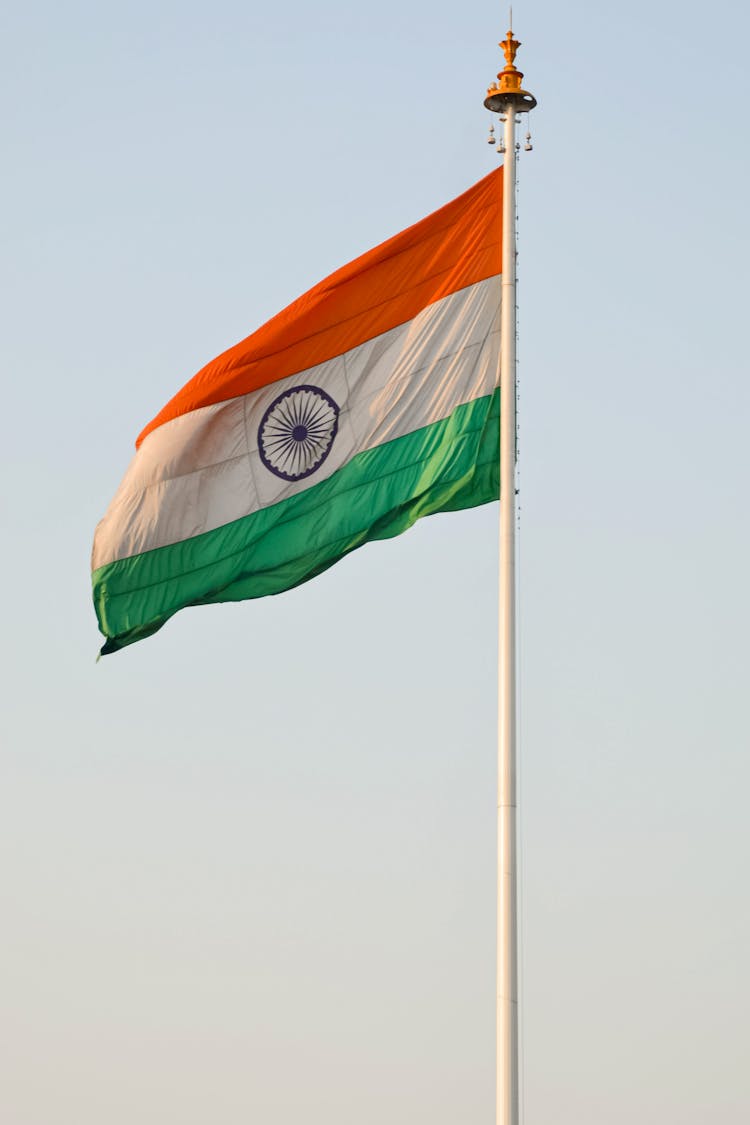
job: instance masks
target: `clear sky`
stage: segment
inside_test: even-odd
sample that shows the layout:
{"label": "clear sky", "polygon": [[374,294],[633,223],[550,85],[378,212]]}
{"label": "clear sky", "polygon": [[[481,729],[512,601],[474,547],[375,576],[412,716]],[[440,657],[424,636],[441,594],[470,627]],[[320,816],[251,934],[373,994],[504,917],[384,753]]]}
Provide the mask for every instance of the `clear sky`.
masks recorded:
{"label": "clear sky", "polygon": [[[445,202],[494,167],[483,94],[501,64],[504,9],[428,0],[363,6],[343,2],[59,4],[30,0],[5,8],[0,23],[3,437],[2,851],[0,1118],[9,1125],[298,1125],[449,1125],[493,1122],[496,547],[497,507],[427,520],[400,539],[366,547],[305,588],[265,601],[183,611],[155,638],[94,664],[99,640],[89,594],[88,558],[94,528],[125,470],[137,432],[201,364],[248,333],[326,273]],[[520,325],[523,1095],[525,1125],[746,1124],[750,1116],[747,1032],[750,1003],[748,604],[747,120],[749,16],[739,4],[656,1],[648,6],[516,3],[519,64],[540,104],[532,119],[535,150],[520,160]]]}

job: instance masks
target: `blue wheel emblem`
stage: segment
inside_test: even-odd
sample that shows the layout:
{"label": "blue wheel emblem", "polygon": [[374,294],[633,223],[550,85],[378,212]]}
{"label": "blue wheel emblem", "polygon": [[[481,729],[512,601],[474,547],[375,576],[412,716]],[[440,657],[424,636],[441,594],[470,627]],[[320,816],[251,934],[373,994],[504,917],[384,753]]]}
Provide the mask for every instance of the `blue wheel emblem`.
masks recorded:
{"label": "blue wheel emblem", "polygon": [[296,481],[312,475],[323,463],[331,450],[338,426],[339,407],[325,391],[310,385],[301,385],[285,391],[274,400],[263,415],[258,432],[258,447],[262,463],[275,475],[287,481]]}

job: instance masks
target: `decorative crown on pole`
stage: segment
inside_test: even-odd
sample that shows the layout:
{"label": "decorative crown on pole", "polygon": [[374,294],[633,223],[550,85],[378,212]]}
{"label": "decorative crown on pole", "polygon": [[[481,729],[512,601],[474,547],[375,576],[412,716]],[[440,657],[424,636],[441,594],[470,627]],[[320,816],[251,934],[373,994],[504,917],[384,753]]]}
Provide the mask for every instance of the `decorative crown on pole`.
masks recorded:
{"label": "decorative crown on pole", "polygon": [[514,64],[520,42],[514,38],[512,29],[509,29],[505,39],[499,44],[503,50],[507,64],[497,76],[499,81],[492,84],[487,91],[487,96],[484,103],[487,108],[494,112],[500,112],[509,104],[513,104],[519,112],[528,111],[536,106],[536,99],[521,87],[523,73],[516,68]]}
{"label": "decorative crown on pole", "polygon": [[514,39],[512,29],[507,32],[506,39],[499,44],[503,49],[506,59],[507,64],[506,69],[515,70],[513,65],[518,47],[521,45],[519,41]]}

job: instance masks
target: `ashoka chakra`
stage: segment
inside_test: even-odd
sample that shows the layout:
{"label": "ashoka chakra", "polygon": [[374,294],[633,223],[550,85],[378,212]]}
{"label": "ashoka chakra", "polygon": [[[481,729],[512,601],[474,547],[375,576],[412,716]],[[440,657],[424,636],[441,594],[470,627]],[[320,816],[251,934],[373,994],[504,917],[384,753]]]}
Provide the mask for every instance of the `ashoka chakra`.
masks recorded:
{"label": "ashoka chakra", "polygon": [[292,388],[279,395],[266,410],[258,429],[258,444],[261,460],[272,473],[288,481],[297,481],[314,473],[328,456],[337,432],[339,407],[325,391],[309,384]]}

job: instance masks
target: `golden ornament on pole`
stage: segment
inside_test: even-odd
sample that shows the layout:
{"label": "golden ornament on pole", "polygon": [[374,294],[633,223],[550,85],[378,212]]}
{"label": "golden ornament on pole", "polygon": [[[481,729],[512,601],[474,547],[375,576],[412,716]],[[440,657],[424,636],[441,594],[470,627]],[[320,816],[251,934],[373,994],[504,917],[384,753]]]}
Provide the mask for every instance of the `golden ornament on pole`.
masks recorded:
{"label": "golden ornament on pole", "polygon": [[519,112],[532,110],[537,105],[535,97],[520,86],[524,75],[514,65],[516,54],[521,43],[513,37],[513,32],[509,29],[505,40],[500,42],[506,58],[506,65],[497,76],[499,81],[492,84],[488,89],[484,104],[487,109],[493,112],[502,112],[508,104],[513,104]]}

